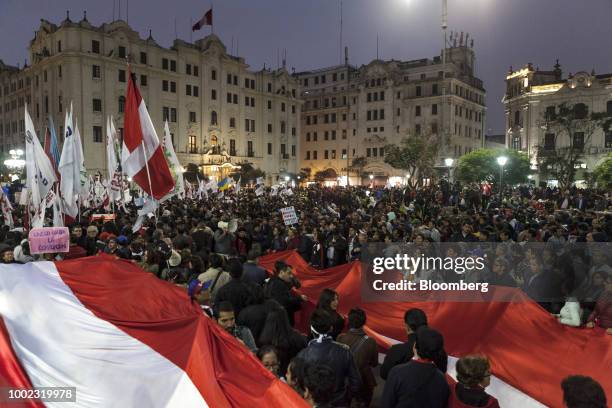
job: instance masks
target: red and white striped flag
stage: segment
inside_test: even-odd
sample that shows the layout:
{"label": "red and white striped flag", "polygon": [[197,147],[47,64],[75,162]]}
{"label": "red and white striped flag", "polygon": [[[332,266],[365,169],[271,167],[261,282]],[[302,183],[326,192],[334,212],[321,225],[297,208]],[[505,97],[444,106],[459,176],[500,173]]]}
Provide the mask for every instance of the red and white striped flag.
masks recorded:
{"label": "red and white striped flag", "polygon": [[[179,408],[200,407],[293,407],[304,408],[309,406],[285,384],[264,368],[250,351],[203,313],[199,306],[190,300],[185,290],[160,280],[129,262],[102,255],[69,261],[5,265],[0,268],[0,387],[23,388],[58,387],[75,387],[77,407],[175,407]],[[45,406],[37,401],[23,402],[20,406],[39,407]]]}
{"label": "red and white striped flag", "polygon": [[159,200],[174,188],[174,181],[164,156],[162,148],[144,101],[132,77],[130,70],[128,70],[129,76],[125,109],[123,146],[122,151],[122,170],[148,194]]}
{"label": "red and white striped flag", "polygon": [[204,26],[208,25],[212,26],[213,24],[213,15],[212,8],[205,13],[203,17],[192,26],[192,31],[196,31],[201,29]]}

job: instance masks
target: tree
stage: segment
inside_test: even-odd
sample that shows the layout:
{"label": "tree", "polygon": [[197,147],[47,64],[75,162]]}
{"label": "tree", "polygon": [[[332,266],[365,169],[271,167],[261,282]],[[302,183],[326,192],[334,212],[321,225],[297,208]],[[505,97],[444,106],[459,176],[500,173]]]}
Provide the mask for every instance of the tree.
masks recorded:
{"label": "tree", "polygon": [[612,153],[610,153],[605,160],[596,167],[592,173],[592,177],[597,184],[598,188],[600,188],[608,190],[612,189]]}
{"label": "tree", "polygon": [[190,182],[191,183],[197,183],[197,178],[203,179],[203,174],[197,164],[192,163],[188,163],[186,167],[185,172],[183,175],[184,179]]}
{"label": "tree", "polygon": [[265,177],[265,172],[259,169],[254,168],[252,164],[248,162],[240,163],[241,169],[232,175],[237,177],[241,180],[241,184],[246,185],[244,184],[255,183],[256,179],[260,177]]}
{"label": "tree", "polygon": [[310,179],[311,173],[312,172],[311,168],[307,167],[308,168],[301,168],[299,173],[300,179],[306,181]]}
{"label": "tree", "polygon": [[546,138],[543,145],[537,146],[537,159],[542,177],[550,176],[557,180],[562,190],[570,187],[575,180],[576,170],[584,156],[584,147],[589,145],[591,138],[595,131],[601,128],[607,133],[612,125],[612,119],[605,113],[593,112],[589,113],[586,104],[579,103],[571,107],[564,103],[555,107],[555,111],[547,111],[542,121],[542,125],[546,132]]}
{"label": "tree", "polygon": [[367,160],[364,156],[360,156],[358,157],[354,157],[349,167],[349,171],[353,171],[357,173],[358,178],[361,178],[361,176],[363,169],[367,164]]}
{"label": "tree", "polygon": [[422,184],[423,178],[431,178],[435,175],[434,166],[439,147],[438,139],[436,135],[428,136],[409,136],[403,139],[400,145],[389,145],[385,146],[385,154],[384,161],[394,168],[404,170],[410,175],[408,182],[412,188]]}
{"label": "tree", "polygon": [[456,179],[464,183],[481,182],[486,181],[494,183],[499,182],[500,171],[500,167],[496,159],[501,156],[509,158],[505,166],[503,166],[503,183],[514,184],[525,182],[530,171],[530,166],[529,159],[526,153],[521,152],[511,149],[478,149],[460,157],[455,170],[455,175]]}
{"label": "tree", "polygon": [[335,179],[337,178],[337,174],[333,169],[329,168],[328,169],[316,172],[314,176],[315,181],[318,182],[322,182],[329,179]]}

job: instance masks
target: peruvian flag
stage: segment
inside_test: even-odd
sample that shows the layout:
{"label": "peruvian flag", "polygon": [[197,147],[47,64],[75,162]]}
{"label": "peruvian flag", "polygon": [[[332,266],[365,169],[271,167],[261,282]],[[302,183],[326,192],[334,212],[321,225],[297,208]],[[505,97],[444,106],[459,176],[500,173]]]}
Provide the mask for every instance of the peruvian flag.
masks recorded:
{"label": "peruvian flag", "polygon": [[124,135],[122,153],[122,168],[125,174],[133,179],[146,193],[159,200],[174,188],[174,181],[164,156],[162,148],[143,99],[142,98],[129,69],[128,70],[129,76],[126,102],[125,106]]}
{"label": "peruvian flag", "polygon": [[192,31],[196,31],[201,29],[204,26],[210,25],[211,27],[213,24],[213,15],[212,8],[205,13],[203,17],[192,26]]}
{"label": "peruvian flag", "polygon": [[[65,406],[92,407],[146,407],[151,408],[238,407],[305,408],[309,406],[292,389],[269,372],[248,349],[211,319],[188,297],[186,290],[160,280],[132,263],[103,255],[67,261],[3,265],[0,269],[0,387],[30,389],[44,387],[73,387],[76,391],[76,402]],[[19,400],[14,407],[45,407],[38,400]]]}

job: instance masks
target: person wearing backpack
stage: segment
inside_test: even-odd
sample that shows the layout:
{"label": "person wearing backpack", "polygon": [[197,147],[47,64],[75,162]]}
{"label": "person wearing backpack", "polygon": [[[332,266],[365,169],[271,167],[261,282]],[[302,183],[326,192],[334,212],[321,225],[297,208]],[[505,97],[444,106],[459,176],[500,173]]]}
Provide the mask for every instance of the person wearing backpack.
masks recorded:
{"label": "person wearing backpack", "polygon": [[345,333],[339,335],[336,341],[348,346],[361,376],[362,382],[362,388],[353,396],[352,407],[369,407],[372,399],[374,389],[376,386],[376,381],[373,370],[378,364],[378,355],[377,346],[375,340],[366,335],[363,328],[366,322],[366,313],[361,309],[355,308],[350,310],[348,317],[349,330]]}

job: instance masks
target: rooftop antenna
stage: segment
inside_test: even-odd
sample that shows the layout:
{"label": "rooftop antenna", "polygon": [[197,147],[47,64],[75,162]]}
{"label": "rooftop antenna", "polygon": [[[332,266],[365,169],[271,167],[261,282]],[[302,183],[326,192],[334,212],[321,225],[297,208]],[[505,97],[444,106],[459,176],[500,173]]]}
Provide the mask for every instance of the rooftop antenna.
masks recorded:
{"label": "rooftop antenna", "polygon": [[376,58],[378,61],[379,57],[379,36],[377,32],[376,43]]}
{"label": "rooftop antenna", "polygon": [[341,60],[342,62],[342,58],[343,38],[343,4],[342,0],[340,0],[340,46],[341,56]]}

